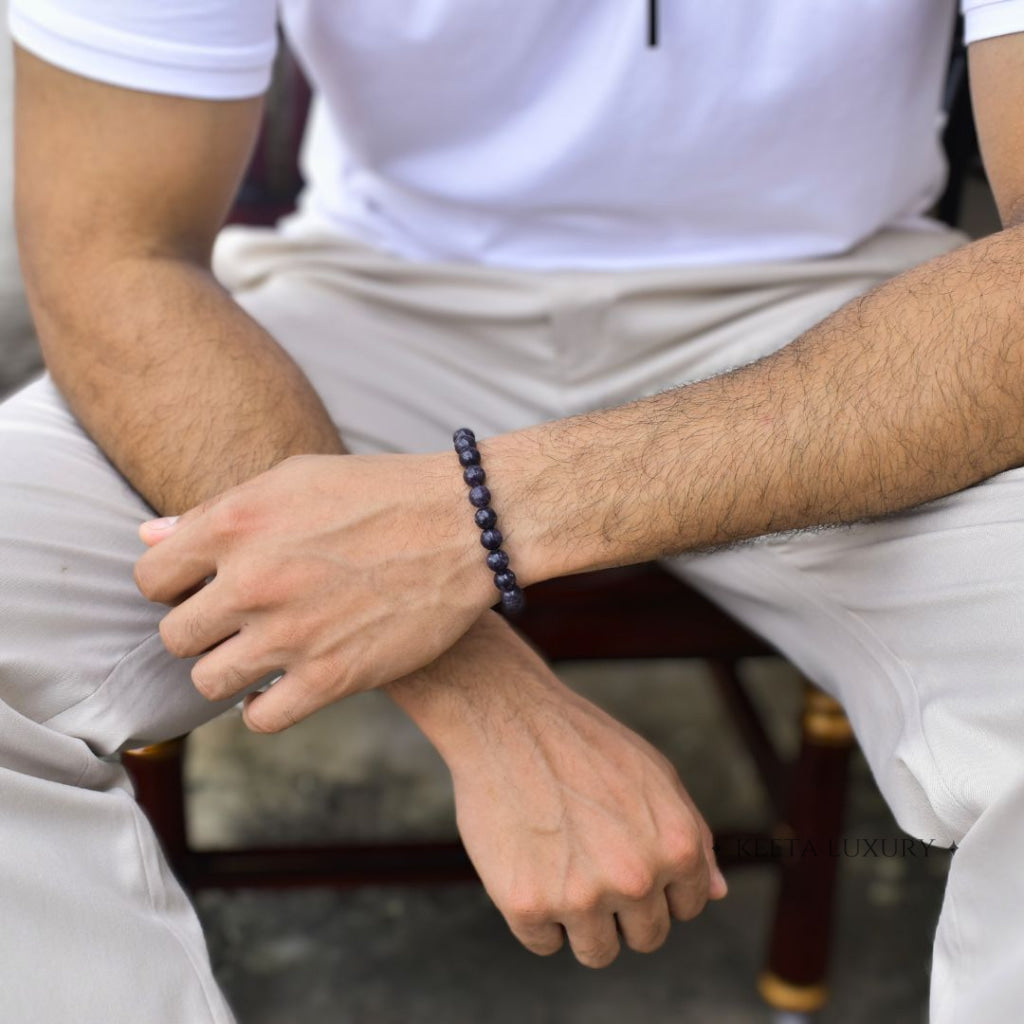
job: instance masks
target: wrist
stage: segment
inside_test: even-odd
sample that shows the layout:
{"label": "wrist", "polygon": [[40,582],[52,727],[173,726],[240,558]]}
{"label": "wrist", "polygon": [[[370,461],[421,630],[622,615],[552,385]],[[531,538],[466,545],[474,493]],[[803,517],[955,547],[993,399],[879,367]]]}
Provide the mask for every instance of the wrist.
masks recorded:
{"label": "wrist", "polygon": [[451,451],[415,457],[424,461],[416,475],[421,492],[426,494],[427,515],[435,529],[436,546],[447,551],[445,587],[480,616],[496,603],[498,595],[486,564],[487,550],[480,544],[480,531],[473,521],[473,507],[467,500],[466,489],[459,463]]}
{"label": "wrist", "polygon": [[579,467],[560,457],[553,424],[544,424],[530,429],[497,436],[480,442],[479,447],[486,465],[512,566],[523,586],[600,567],[602,556],[595,548],[586,521],[587,504],[577,494]]}
{"label": "wrist", "polygon": [[418,726],[453,771],[459,764],[475,764],[488,750],[506,741],[510,733],[521,733],[535,717],[546,714],[554,702],[564,701],[569,692],[543,661],[497,613],[486,612],[452,648],[429,666],[383,687],[386,693]]}

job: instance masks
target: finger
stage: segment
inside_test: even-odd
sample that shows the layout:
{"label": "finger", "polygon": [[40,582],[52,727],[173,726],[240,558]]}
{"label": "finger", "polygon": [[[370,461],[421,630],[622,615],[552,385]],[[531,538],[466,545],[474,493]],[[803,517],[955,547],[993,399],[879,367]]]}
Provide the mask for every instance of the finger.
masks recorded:
{"label": "finger", "polygon": [[531,952],[539,956],[548,956],[557,952],[563,947],[565,939],[565,931],[561,926],[553,922],[537,923],[526,923],[509,921],[509,927],[512,933],[523,946]]}
{"label": "finger", "polygon": [[331,702],[331,697],[325,692],[321,692],[307,685],[296,672],[287,672],[282,678],[265,692],[254,694],[246,699],[243,709],[243,720],[247,728],[256,733],[276,733],[285,730]]}
{"label": "finger", "polygon": [[143,524],[139,531],[140,536],[150,547],[135,564],[134,576],[137,587],[148,600],[168,604],[182,593],[216,573],[216,550],[212,524],[209,512],[219,503],[219,499],[214,499],[175,518],[169,527],[154,531],[146,528],[151,524]]}
{"label": "finger", "polygon": [[714,848],[714,840],[708,830],[705,841],[705,854],[709,869],[709,885],[708,896],[710,900],[720,900],[728,894],[728,886],[725,878],[717,862],[717,858]]}
{"label": "finger", "polygon": [[178,534],[149,549],[135,564],[134,577],[136,585],[144,597],[153,602],[172,604],[181,594],[200,585],[203,581],[216,574],[216,561],[213,552],[187,545],[188,535]]}
{"label": "finger", "polygon": [[[708,870],[708,899],[717,900],[724,898],[728,892],[728,887],[725,878],[718,865],[714,838],[710,830],[701,818],[700,821],[701,845]],[[699,814],[694,806],[694,814]]]}
{"label": "finger", "polygon": [[708,877],[705,873],[700,884],[690,879],[674,882],[668,885],[665,890],[666,899],[672,917],[681,921],[688,921],[698,916],[708,901]]}
{"label": "finger", "polygon": [[187,525],[196,519],[205,515],[212,509],[217,506],[230,491],[223,491],[179,515],[161,517],[143,522],[139,528],[139,535],[144,542],[151,545],[158,543],[170,536],[179,529]]}
{"label": "finger", "polygon": [[182,658],[200,655],[237,633],[243,625],[243,613],[232,606],[228,599],[226,589],[215,580],[203,587],[186,600],[174,607],[161,621],[159,631],[165,647],[174,656]]}
{"label": "finger", "polygon": [[274,674],[280,674],[281,666],[274,661],[272,655],[258,653],[252,638],[244,632],[221,643],[194,665],[191,674],[193,684],[199,693],[209,701],[218,701],[237,697]]}
{"label": "finger", "polygon": [[179,520],[179,516],[172,516],[155,519],[142,523],[139,528],[139,536],[150,548],[170,536],[174,531],[175,526]]}
{"label": "finger", "polygon": [[609,912],[596,910],[584,917],[576,918],[564,922],[570,945],[576,958],[582,965],[593,968],[603,968],[612,963],[620,952],[620,943],[614,915]]}
{"label": "finger", "polygon": [[672,871],[668,878],[666,893],[669,908],[673,917],[679,920],[689,920],[697,916],[706,904],[711,880],[711,875],[705,843],[702,841],[689,845],[684,855],[679,855],[674,859]]}
{"label": "finger", "polygon": [[648,953],[655,951],[663,945],[669,933],[671,924],[670,913],[665,891],[659,890],[648,899],[619,909],[616,915],[622,937],[629,948],[637,952]]}

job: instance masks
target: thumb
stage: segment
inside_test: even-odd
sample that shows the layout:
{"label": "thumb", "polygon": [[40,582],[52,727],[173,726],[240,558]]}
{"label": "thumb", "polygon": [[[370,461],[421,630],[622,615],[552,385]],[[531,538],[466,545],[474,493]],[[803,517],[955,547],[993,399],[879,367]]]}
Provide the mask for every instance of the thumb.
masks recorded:
{"label": "thumb", "polygon": [[718,900],[724,898],[728,893],[728,886],[723,874],[717,864],[709,864],[711,878],[709,889],[709,899],[714,900]]}
{"label": "thumb", "polygon": [[716,845],[709,831],[704,838],[705,851],[710,877],[708,899],[717,900],[724,898],[728,892],[728,886],[724,876],[717,862]]}
{"label": "thumb", "polygon": [[217,506],[238,488],[234,488],[214,496],[178,515],[152,519],[141,524],[139,528],[139,536],[148,546],[152,547],[167,539],[182,528],[200,518]]}
{"label": "thumb", "polygon": [[178,515],[150,520],[141,524],[139,528],[139,535],[143,542],[152,547],[169,537],[175,530],[179,520]]}

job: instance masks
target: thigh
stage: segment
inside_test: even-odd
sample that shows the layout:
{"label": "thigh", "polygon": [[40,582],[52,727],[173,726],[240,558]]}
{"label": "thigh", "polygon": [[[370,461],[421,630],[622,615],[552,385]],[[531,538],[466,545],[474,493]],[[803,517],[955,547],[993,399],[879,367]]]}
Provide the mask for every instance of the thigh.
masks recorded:
{"label": "thigh", "polygon": [[213,978],[199,922],[164,859],[155,836],[135,802],[120,765],[98,760],[81,741],[29,721],[0,702],[0,877],[2,884],[3,926],[0,930],[0,986],[5,1024],[75,1021],[84,1024],[182,1024],[230,1024],[233,1018]]}
{"label": "thigh", "polygon": [[143,599],[134,585],[131,569],[144,548],[137,536],[138,525],[153,513],[83,432],[48,378],[43,378],[0,404],[0,699],[16,712],[55,731],[83,739],[96,754],[110,754],[125,746],[180,735],[224,709],[201,698],[189,683],[190,663],[173,658],[164,651],[157,630],[164,609]]}
{"label": "thigh", "polygon": [[675,561],[676,568],[769,638],[815,681],[836,695],[845,706],[874,773],[900,824],[914,835],[946,845],[961,842],[980,816],[1024,778],[1024,468],[1005,472],[980,485],[885,520],[848,527],[764,539],[727,551]]}
{"label": "thigh", "polygon": [[153,832],[136,805],[121,765],[102,757],[129,743],[179,734],[216,712],[191,689],[187,667],[163,652],[156,630],[160,610],[142,599],[132,583],[132,563],[142,549],[134,532],[150,511],[85,436],[45,378],[0,405],[0,871],[4,925],[0,930],[0,981],[5,1021],[20,1024],[65,1020],[127,1024],[141,1019],[161,1024],[185,1021],[229,1023],[231,1016],[212,977],[200,928],[191,907],[166,865]]}
{"label": "thigh", "polygon": [[914,836],[941,846],[957,844],[935,940],[930,1015],[935,1024],[956,1024],[1013,1019],[1024,995],[1019,917],[1024,891],[1018,860],[1024,820],[1024,468],[998,475],[983,484],[884,521],[813,533],[766,539],[728,551],[673,561],[673,567],[765,636],[845,706],[874,775],[899,824]]}

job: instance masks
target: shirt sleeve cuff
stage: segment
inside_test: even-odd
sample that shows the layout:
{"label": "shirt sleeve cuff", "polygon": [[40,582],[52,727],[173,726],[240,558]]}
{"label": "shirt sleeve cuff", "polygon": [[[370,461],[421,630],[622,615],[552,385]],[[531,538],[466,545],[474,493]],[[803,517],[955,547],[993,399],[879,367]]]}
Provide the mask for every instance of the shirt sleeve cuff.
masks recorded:
{"label": "shirt sleeve cuff", "polygon": [[962,5],[964,17],[964,43],[969,44],[982,39],[1016,33],[1024,32],[1024,0],[966,0]]}
{"label": "shirt sleeve cuff", "polygon": [[43,18],[39,18],[12,4],[8,17],[11,36],[17,44],[47,62],[73,73],[110,84],[137,90],[201,99],[230,100],[262,95],[269,85],[276,48],[276,37],[260,45],[242,48],[196,47],[138,37],[114,29],[83,22],[83,31],[70,34],[70,26],[65,20],[64,31],[58,31]]}

